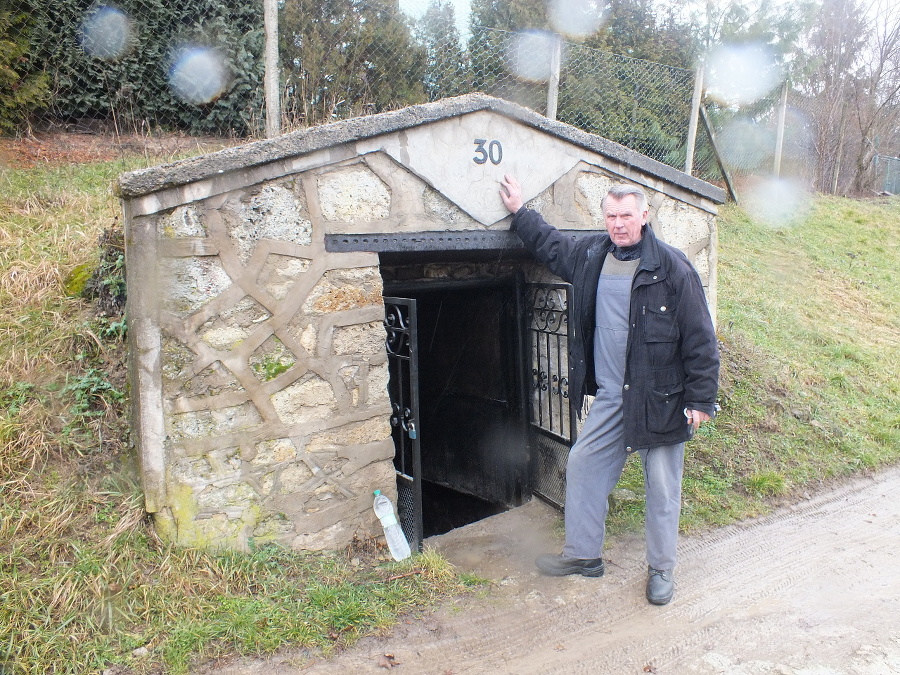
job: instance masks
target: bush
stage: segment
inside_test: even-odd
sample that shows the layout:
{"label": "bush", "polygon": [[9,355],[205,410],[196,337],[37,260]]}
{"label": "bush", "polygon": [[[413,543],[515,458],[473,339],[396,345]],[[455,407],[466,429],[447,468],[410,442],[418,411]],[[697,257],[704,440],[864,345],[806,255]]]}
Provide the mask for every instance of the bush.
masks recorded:
{"label": "bush", "polygon": [[[47,71],[53,96],[46,114],[55,123],[113,121],[118,129],[141,130],[145,121],[163,129],[189,132],[244,135],[254,131],[254,121],[248,111],[262,109],[263,50],[264,42],[262,3],[246,0],[223,3],[216,0],[201,0],[189,3],[172,3],[161,0],[123,0],[114,7],[93,4],[87,0],[57,0],[49,12],[43,0],[24,0],[30,14],[35,17],[31,37],[31,61],[35,68]],[[220,58],[223,69],[222,85],[197,96],[173,87],[170,80],[177,79],[176,63],[178,58],[199,47],[212,49]],[[185,78],[198,88],[209,84],[210,68]],[[87,28],[96,25],[96,32]]]}
{"label": "bush", "polygon": [[27,124],[28,113],[40,106],[45,104],[48,98],[48,77],[42,73],[29,73],[27,56],[29,47],[28,14],[7,9],[0,4],[0,132],[9,133],[17,131]]}

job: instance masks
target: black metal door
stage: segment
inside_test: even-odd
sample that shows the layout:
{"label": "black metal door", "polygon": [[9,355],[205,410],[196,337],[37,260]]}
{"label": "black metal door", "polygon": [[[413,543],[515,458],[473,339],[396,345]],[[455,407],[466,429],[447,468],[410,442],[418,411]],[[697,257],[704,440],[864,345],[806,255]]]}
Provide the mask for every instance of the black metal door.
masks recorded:
{"label": "black metal door", "polygon": [[569,451],[577,436],[576,412],[569,394],[569,380],[568,346],[573,328],[568,316],[572,286],[568,284],[556,283],[530,283],[524,285],[524,310],[526,345],[525,357],[526,381],[530,382],[528,409],[529,425],[528,441],[531,458],[533,492],[559,508],[563,508],[565,500],[565,469]]}
{"label": "black metal door", "polygon": [[392,409],[390,421],[396,450],[394,461],[397,479],[398,501],[398,516],[407,539],[414,550],[421,550],[423,535],[421,468],[421,454],[419,436],[419,380],[416,305],[415,299],[384,297],[385,311],[386,346],[389,368],[389,393]]}

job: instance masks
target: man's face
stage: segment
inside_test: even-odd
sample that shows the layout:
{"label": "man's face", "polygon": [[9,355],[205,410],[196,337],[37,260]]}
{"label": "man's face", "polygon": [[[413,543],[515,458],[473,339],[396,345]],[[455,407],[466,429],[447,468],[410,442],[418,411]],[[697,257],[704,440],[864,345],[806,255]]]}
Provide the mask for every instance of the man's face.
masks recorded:
{"label": "man's face", "polygon": [[641,211],[638,206],[637,197],[633,195],[627,195],[621,199],[617,199],[611,195],[606,198],[603,209],[606,227],[613,243],[621,247],[630,246],[639,242],[642,236],[642,226],[647,222],[648,210]]}

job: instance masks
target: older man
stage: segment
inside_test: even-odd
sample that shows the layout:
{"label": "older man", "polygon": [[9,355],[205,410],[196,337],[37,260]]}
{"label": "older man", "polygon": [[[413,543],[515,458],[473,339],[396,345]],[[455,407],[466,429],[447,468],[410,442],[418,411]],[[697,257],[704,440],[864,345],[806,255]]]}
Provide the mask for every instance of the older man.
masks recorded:
{"label": "older man", "polygon": [[501,198],[513,217],[512,226],[532,254],[552,272],[573,285],[574,296],[570,312],[575,324],[570,348],[570,392],[579,408],[585,394],[596,397],[568,457],[565,514],[565,545],[561,555],[544,554],[535,561],[541,573],[554,576],[577,574],[597,577],[605,573],[602,557],[609,494],[617,483],[629,454],[636,451],[642,460],[646,497],[647,600],[656,605],[666,605],[673,597],[685,441],[715,413],[719,365],[717,341],[700,278],[683,253],[657,239],[647,221],[648,205],[645,193],[634,185],[613,185],[601,204],[607,230],[575,241],[545,222],[539,213],[524,207],[520,184],[508,175],[502,180]]}

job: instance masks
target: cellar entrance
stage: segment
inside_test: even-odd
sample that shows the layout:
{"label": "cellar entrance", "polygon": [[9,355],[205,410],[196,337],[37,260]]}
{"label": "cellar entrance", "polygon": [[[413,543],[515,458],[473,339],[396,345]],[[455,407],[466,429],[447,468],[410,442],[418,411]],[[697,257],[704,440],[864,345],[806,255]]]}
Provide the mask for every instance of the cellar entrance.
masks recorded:
{"label": "cellar entrance", "polygon": [[[398,452],[395,463],[398,473],[401,518],[404,522],[417,520],[410,511],[418,500],[421,505],[420,524],[407,533],[412,541],[418,528],[421,538],[441,534],[521,504],[531,498],[523,396],[522,350],[517,285],[513,279],[486,281],[478,280],[425,284],[386,285],[387,323],[402,298],[406,314],[394,322],[406,325],[410,348],[398,363],[391,349],[391,395],[394,412],[392,423]],[[411,456],[418,450],[418,462]]]}

